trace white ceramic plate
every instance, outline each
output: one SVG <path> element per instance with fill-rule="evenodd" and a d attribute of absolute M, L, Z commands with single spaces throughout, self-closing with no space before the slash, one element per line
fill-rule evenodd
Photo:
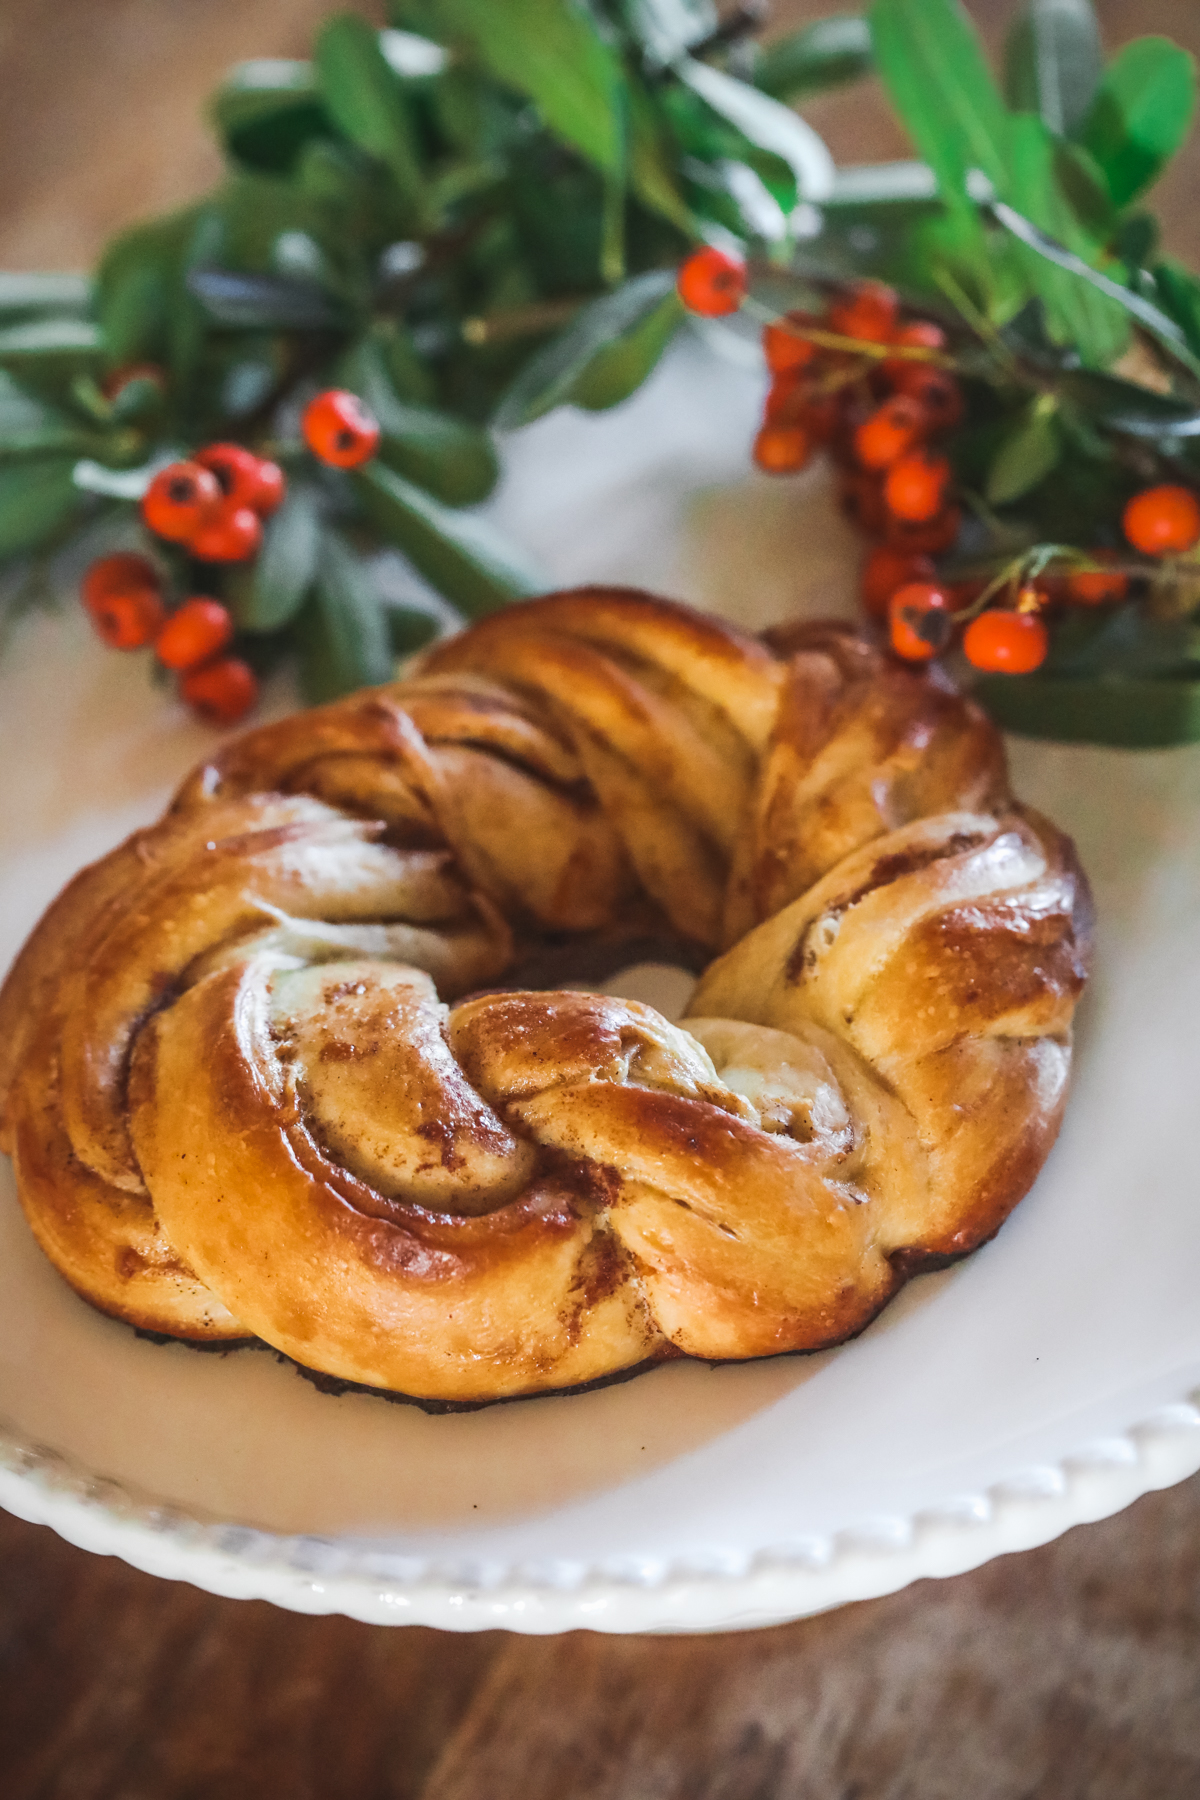
<path fill-rule="evenodd" d="M 84 1546 L 216 1591 L 378 1621 L 545 1631 L 727 1628 L 777 1622 L 1040 1542 L 1200 1467 L 1200 1194 L 1195 1139 L 1200 962 L 1200 752 L 1134 753 L 1017 745 L 1017 789 L 1076 834 L 1099 904 L 1098 973 L 1081 1015 L 1076 1085 L 1063 1136 L 1036 1187 L 994 1243 L 956 1270 L 916 1281 L 861 1339 L 832 1353 L 725 1368 L 675 1363 L 606 1390 L 439 1417 L 363 1395 L 326 1397 L 263 1350 L 214 1355 L 144 1342 L 74 1299 L 34 1248 L 0 1164 L 0 1502 Z M 851 589 L 853 544 L 831 510 L 821 478 L 773 485 L 743 473 L 759 388 L 751 373 L 699 362 L 685 348 L 635 403 L 599 421 L 557 416 L 525 435 L 498 508 L 562 580 L 623 579 L 659 586 L 757 625 L 801 608 L 844 610 Z M 212 740 L 147 683 L 142 661 L 99 650 L 72 608 L 21 627 L 0 668 L 0 960 L 6 960 L 66 876 L 157 811 L 168 788 Z"/>

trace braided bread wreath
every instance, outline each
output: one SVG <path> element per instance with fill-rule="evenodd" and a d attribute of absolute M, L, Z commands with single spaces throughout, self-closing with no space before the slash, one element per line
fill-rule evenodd
<path fill-rule="evenodd" d="M 977 708 L 935 677 L 897 666 L 842 626 L 793 626 L 758 641 L 686 608 L 626 590 L 588 589 L 514 606 L 434 648 L 415 676 L 245 734 L 190 775 L 165 816 L 73 880 L 29 939 L 0 996 L 0 1103 L 23 1206 L 41 1247 L 75 1290 L 105 1312 L 154 1332 L 195 1340 L 263 1339 L 310 1370 L 432 1401 L 475 1402 L 578 1385 L 672 1355 L 741 1359 L 832 1345 L 861 1329 L 914 1271 L 963 1255 L 991 1236 L 1029 1186 L 1057 1132 L 1068 1080 L 1071 1014 L 1086 977 L 1088 892 L 1068 839 L 1010 797 L 1000 738 Z M 635 1001 L 520 985 L 606 958 L 611 973 L 653 940 L 704 971 L 682 1028 Z"/>

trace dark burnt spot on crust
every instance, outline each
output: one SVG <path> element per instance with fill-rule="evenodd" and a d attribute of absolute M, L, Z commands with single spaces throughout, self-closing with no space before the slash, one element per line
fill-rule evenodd
<path fill-rule="evenodd" d="M 918 1275 L 938 1272 L 953 1266 L 964 1259 L 972 1249 L 994 1237 L 999 1229 L 999 1223 L 993 1231 L 970 1246 L 960 1249 L 944 1251 L 915 1246 L 906 1246 L 888 1253 L 887 1260 L 904 1282 Z"/>
<path fill-rule="evenodd" d="M 849 894 L 825 909 L 808 923 L 792 951 L 785 966 L 785 978 L 789 983 L 798 984 L 815 965 L 818 954 L 810 939 L 818 927 L 838 920 L 870 894 L 903 878 L 921 872 L 937 863 L 979 848 L 987 841 L 987 833 L 955 833 L 937 845 L 927 845 L 891 853 L 877 859 L 867 880 Z"/>

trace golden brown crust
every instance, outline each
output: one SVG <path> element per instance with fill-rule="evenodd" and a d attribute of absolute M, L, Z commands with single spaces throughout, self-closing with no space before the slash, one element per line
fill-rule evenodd
<path fill-rule="evenodd" d="M 763 643 L 648 595 L 592 588 L 513 607 L 436 648 L 413 677 L 245 735 L 189 776 L 164 819 L 76 878 L 46 915 L 0 993 L 0 1122 L 37 1240 L 74 1288 L 108 1312 L 153 1330 L 213 1340 L 255 1335 L 334 1377 L 441 1399 L 476 1400 L 575 1386 L 667 1353 L 739 1358 L 828 1345 L 861 1328 L 916 1267 L 964 1253 L 992 1234 L 1033 1179 L 1058 1128 L 1069 1070 L 1071 1014 L 1087 973 L 1087 889 L 1067 840 L 1010 798 L 1000 739 L 979 711 L 936 679 L 898 667 L 842 626 L 784 627 Z M 524 960 L 656 933 L 709 964 L 681 1028 L 645 1006 L 583 993 L 496 989 Z"/>

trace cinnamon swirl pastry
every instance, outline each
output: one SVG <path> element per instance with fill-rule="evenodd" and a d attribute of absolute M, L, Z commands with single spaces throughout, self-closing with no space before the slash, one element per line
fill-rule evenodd
<path fill-rule="evenodd" d="M 32 1231 L 71 1286 L 103 1311 L 155 1332 L 206 1340 L 258 1337 L 316 1371 L 420 1397 L 470 1402 L 573 1386 L 669 1355 L 739 1359 L 831 1345 L 860 1329 L 915 1270 L 966 1253 L 993 1234 L 1031 1183 L 1058 1129 L 1069 1077 L 1071 1017 L 1087 973 L 1089 897 L 1068 839 L 1011 798 L 1000 739 L 980 712 L 935 676 L 902 668 L 840 626 L 795 627 L 754 640 L 710 618 L 638 593 L 596 588 L 514 606 L 437 647 L 410 678 L 244 735 L 192 773 L 163 818 L 74 879 L 31 936 L 0 994 L 0 1120 Z M 704 972 L 681 1026 L 634 1002 L 539 983 L 547 971 L 629 963 L 651 941 Z"/>

